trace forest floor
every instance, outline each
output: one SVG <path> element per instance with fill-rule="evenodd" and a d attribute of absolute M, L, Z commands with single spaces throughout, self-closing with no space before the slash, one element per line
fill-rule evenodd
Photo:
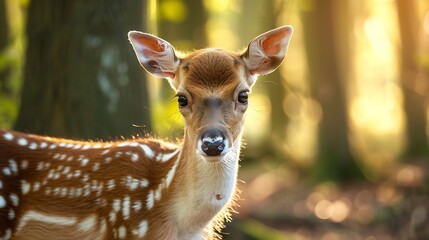
<path fill-rule="evenodd" d="M 279 240 L 311 240 L 315 239 L 328 240 L 341 240 L 345 239 L 360 240 L 418 240 L 429 239 L 429 214 L 428 163 L 427 159 L 417 164 L 403 164 L 396 168 L 390 176 L 373 182 L 362 180 L 338 184 L 327 182 L 316 184 L 309 184 L 304 181 L 285 168 L 276 168 L 263 172 L 257 167 L 242 168 L 239 173 L 240 179 L 239 188 L 241 192 L 237 210 L 240 214 L 233 214 L 233 219 L 223 231 L 223 239 L 246 240 L 250 239 Z"/>

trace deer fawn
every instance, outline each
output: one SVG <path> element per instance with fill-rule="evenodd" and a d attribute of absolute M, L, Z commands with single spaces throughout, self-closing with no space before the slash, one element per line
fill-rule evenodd
<path fill-rule="evenodd" d="M 196 51 L 186 55 L 179 55 L 169 43 L 152 35 L 135 31 L 129 32 L 128 36 L 140 63 L 148 72 L 158 77 L 167 78 L 171 86 L 176 92 L 180 112 L 185 119 L 184 140 L 177 145 L 154 139 L 133 139 L 115 142 L 85 142 L 31 135 L 5 130 L 0 130 L 0 239 L 152 239 L 205 239 L 222 238 L 218 233 L 223 226 L 223 221 L 230 217 L 230 210 L 234 200 L 244 116 L 248 103 L 248 95 L 258 75 L 270 73 L 278 67 L 284 58 L 292 32 L 292 27 L 284 26 L 265 33 L 255 38 L 244 52 L 238 53 L 209 48 Z"/>

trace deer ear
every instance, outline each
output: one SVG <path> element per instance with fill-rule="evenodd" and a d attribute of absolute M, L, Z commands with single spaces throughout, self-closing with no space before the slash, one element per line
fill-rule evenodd
<path fill-rule="evenodd" d="M 244 61 L 246 66 L 249 70 L 252 75 L 263 75 L 268 74 L 272 72 L 280 65 L 286 54 L 291 36 L 292 36 L 293 30 L 292 26 L 283 26 L 267 32 L 260 35 L 250 42 L 246 51 L 242 54 L 242 58 Z"/>
<path fill-rule="evenodd" d="M 166 41 L 162 39 L 149 34 L 136 31 L 131 31 L 128 33 L 128 37 L 131 44 L 141 65 L 150 73 L 158 77 L 165 78 L 169 78 L 173 79 L 176 73 L 177 68 L 179 64 L 179 58 L 176 56 L 175 51 L 172 45 Z"/>

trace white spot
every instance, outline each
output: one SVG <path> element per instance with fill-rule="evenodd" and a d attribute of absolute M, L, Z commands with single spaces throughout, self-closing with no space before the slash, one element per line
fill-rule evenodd
<path fill-rule="evenodd" d="M 13 140 L 14 137 L 13 134 L 9 133 L 11 132 L 6 132 L 3 136 L 5 140 L 9 141 Z"/>
<path fill-rule="evenodd" d="M 12 235 L 12 233 L 11 229 L 8 228 L 8 230 L 7 228 L 2 238 L 1 239 L 7 240 L 11 239 Z"/>
<path fill-rule="evenodd" d="M 61 155 L 62 154 L 57 153 L 55 155 L 54 153 L 53 159 L 59 159 Z"/>
<path fill-rule="evenodd" d="M 45 142 L 41 142 L 39 145 L 39 147 L 43 149 L 47 147 L 49 145 Z"/>
<path fill-rule="evenodd" d="M 133 191 L 137 189 L 139 185 L 139 181 L 136 179 L 132 179 L 129 183 L 128 185 L 130 190 Z"/>
<path fill-rule="evenodd" d="M 12 159 L 10 159 L 9 162 L 10 168 L 13 173 L 17 174 L 18 170 L 17 163 Z"/>
<path fill-rule="evenodd" d="M 27 168 L 29 164 L 28 160 L 22 160 L 21 163 L 21 169 L 27 169 Z"/>
<path fill-rule="evenodd" d="M 4 208 L 6 205 L 7 204 L 6 201 L 3 196 L 0 195 L 0 208 Z"/>
<path fill-rule="evenodd" d="M 89 144 L 87 144 L 82 147 L 83 150 L 87 150 L 91 148 L 91 145 Z"/>
<path fill-rule="evenodd" d="M 169 160 L 175 156 L 178 152 L 180 150 L 177 150 L 173 152 L 168 154 L 161 155 L 160 159 L 159 160 L 163 162 L 165 162 Z"/>
<path fill-rule="evenodd" d="M 45 170 L 49 169 L 49 168 L 51 164 L 50 162 L 45 162 L 43 167 Z"/>
<path fill-rule="evenodd" d="M 14 213 L 13 209 L 9 209 L 8 215 L 9 219 L 9 220 L 13 220 L 15 217 L 15 211 Z"/>
<path fill-rule="evenodd" d="M 98 162 L 94 163 L 94 164 L 92 168 L 92 171 L 98 171 L 100 168 L 100 164 L 101 163 Z"/>
<path fill-rule="evenodd" d="M 120 226 L 118 230 L 118 235 L 119 239 L 125 239 L 126 237 L 126 230 L 125 226 Z"/>
<path fill-rule="evenodd" d="M 32 143 L 29 145 L 29 149 L 33 150 L 37 149 L 37 144 L 36 143 Z"/>
<path fill-rule="evenodd" d="M 165 182 L 166 186 L 164 187 L 168 188 L 172 181 L 176 171 L 179 161 L 178 158 L 169 172 L 168 171 Z"/>
<path fill-rule="evenodd" d="M 72 226 L 76 224 L 77 222 L 77 218 L 75 217 L 69 217 L 50 215 L 41 212 L 35 211 L 29 210 L 31 211 L 26 212 L 20 219 L 18 227 L 16 232 L 20 232 L 19 231 L 28 224 L 26 223 L 30 221 L 42 222 L 57 225 L 68 226 Z"/>
<path fill-rule="evenodd" d="M 107 149 L 103 151 L 102 151 L 101 155 L 104 155 L 110 152 L 110 151 L 111 150 Z"/>
<path fill-rule="evenodd" d="M 87 182 L 89 180 L 89 176 L 90 175 L 87 174 L 83 175 L 82 180 L 83 182 Z"/>
<path fill-rule="evenodd" d="M 85 185 L 83 191 L 83 196 L 89 196 L 91 192 L 91 190 L 89 186 L 90 185 Z"/>
<path fill-rule="evenodd" d="M 131 155 L 131 159 L 132 161 L 136 161 L 140 158 L 139 157 L 137 153 L 132 153 Z"/>
<path fill-rule="evenodd" d="M 54 149 L 58 146 L 55 144 L 51 144 L 49 147 L 49 149 Z"/>
<path fill-rule="evenodd" d="M 60 160 L 64 160 L 68 157 L 67 156 L 66 154 L 62 154 L 59 159 Z"/>
<path fill-rule="evenodd" d="M 122 203 L 122 214 L 125 220 L 127 220 L 129 218 L 130 212 L 130 198 L 129 196 L 125 196 Z"/>
<path fill-rule="evenodd" d="M 73 156 L 70 156 L 65 160 L 69 161 L 73 160 Z"/>
<path fill-rule="evenodd" d="M 138 200 L 134 202 L 132 207 L 134 211 L 138 212 L 142 207 L 142 202 L 139 200 Z"/>
<path fill-rule="evenodd" d="M 40 183 L 38 182 L 34 182 L 33 187 L 33 191 L 38 191 L 40 188 Z"/>
<path fill-rule="evenodd" d="M 26 146 L 28 143 L 28 141 L 27 140 L 23 138 L 19 138 L 17 141 L 18 144 L 22 146 Z"/>
<path fill-rule="evenodd" d="M 148 158 L 154 158 L 155 155 L 151 148 L 150 149 L 147 145 L 143 144 L 141 144 L 139 145 L 145 154 Z"/>
<path fill-rule="evenodd" d="M 156 201 L 159 201 L 161 197 L 162 190 L 162 186 L 164 185 L 160 184 L 159 183 L 157 190 L 156 188 L 155 194 L 154 196 Z"/>
<path fill-rule="evenodd" d="M 133 230 L 133 233 L 134 235 L 140 237 L 138 238 L 142 238 L 146 235 L 148 228 L 148 222 L 146 220 L 142 220 L 144 221 L 141 221 L 138 228 Z"/>
<path fill-rule="evenodd" d="M 75 170 L 74 177 L 79 177 L 81 175 L 81 171 L 79 170 Z"/>
<path fill-rule="evenodd" d="M 70 143 L 68 143 L 68 145 L 67 143 L 65 147 L 68 148 L 74 148 L 74 144 Z"/>
<path fill-rule="evenodd" d="M 66 145 L 66 143 L 62 142 L 57 145 L 60 147 L 65 147 Z"/>
<path fill-rule="evenodd" d="M 50 195 L 52 191 L 50 187 L 46 187 L 45 189 L 45 193 L 46 195 Z"/>
<path fill-rule="evenodd" d="M 114 189 L 115 185 L 115 181 L 116 180 L 112 179 L 108 181 L 106 185 L 107 185 L 107 190 L 109 190 L 109 191 Z"/>
<path fill-rule="evenodd" d="M 95 228 L 96 222 L 96 216 L 94 215 L 91 216 L 86 218 L 79 223 L 78 228 L 81 230 L 86 231 L 90 231 Z"/>
<path fill-rule="evenodd" d="M 137 142 L 123 142 L 119 144 L 116 146 L 121 147 L 127 147 L 127 146 L 131 147 L 135 147 L 139 146 L 139 143 Z"/>
<path fill-rule="evenodd" d="M 141 179 L 143 180 L 140 180 L 140 187 L 145 188 L 149 186 L 149 181 L 145 179 Z"/>
<path fill-rule="evenodd" d="M 111 157 L 107 157 L 105 160 L 106 165 L 107 164 L 111 162 L 112 160 L 112 158 Z"/>
<path fill-rule="evenodd" d="M 11 171 L 9 167 L 4 167 L 3 170 L 2 169 L 4 175 L 9 176 L 11 175 Z"/>
<path fill-rule="evenodd" d="M 23 195 L 27 194 L 30 190 L 30 186 L 31 187 L 29 183 L 24 180 L 21 180 L 21 187 L 22 193 Z"/>
<path fill-rule="evenodd" d="M 63 171 L 63 174 L 66 174 L 70 172 L 70 167 L 68 166 L 66 166 Z"/>
<path fill-rule="evenodd" d="M 90 161 L 86 158 L 84 158 L 81 162 L 82 167 L 83 166 L 88 165 L 86 164 Z"/>
<path fill-rule="evenodd" d="M 75 144 L 73 148 L 74 149 L 79 149 L 83 146 L 79 144 Z"/>
<path fill-rule="evenodd" d="M 69 197 L 75 197 L 76 193 L 76 188 L 72 187 L 71 187 L 69 191 Z"/>
<path fill-rule="evenodd" d="M 150 190 L 147 197 L 146 203 L 148 210 L 152 209 L 154 205 L 154 194 L 153 190 Z"/>
<path fill-rule="evenodd" d="M 60 196 L 63 197 L 67 196 L 68 192 L 68 189 L 64 187 L 61 189 Z"/>
<path fill-rule="evenodd" d="M 113 223 L 116 221 L 116 213 L 113 211 L 112 210 L 109 214 L 109 220 L 112 224 Z"/>
<path fill-rule="evenodd" d="M 53 194 L 55 195 L 59 195 L 61 190 L 59 187 L 53 189 Z"/>
<path fill-rule="evenodd" d="M 82 195 L 83 189 L 81 188 L 77 188 L 76 191 L 75 195 L 78 197 Z"/>
<path fill-rule="evenodd" d="M 92 147 L 97 149 L 102 147 L 102 145 L 100 144 L 96 144 L 92 146 Z"/>
<path fill-rule="evenodd" d="M 120 199 L 114 199 L 113 202 L 112 207 L 115 212 L 119 212 L 121 206 L 121 202 Z"/>
<path fill-rule="evenodd" d="M 60 177 L 60 173 L 59 172 L 55 172 L 54 176 L 53 177 L 54 180 L 58 180 Z"/>
<path fill-rule="evenodd" d="M 11 193 L 9 197 L 11 201 L 13 206 L 15 206 L 15 207 L 19 205 L 19 200 L 18 196 L 14 193 Z"/>
<path fill-rule="evenodd" d="M 54 169 L 51 169 L 48 174 L 47 179 L 52 179 L 54 174 Z"/>
<path fill-rule="evenodd" d="M 36 168 L 37 171 L 39 171 L 43 170 L 44 162 L 39 162 Z"/>

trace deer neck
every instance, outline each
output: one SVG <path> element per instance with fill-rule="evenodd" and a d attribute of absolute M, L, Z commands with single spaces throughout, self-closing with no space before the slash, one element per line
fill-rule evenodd
<path fill-rule="evenodd" d="M 205 159 L 195 151 L 195 145 L 188 144 L 189 140 L 185 133 L 184 143 L 182 151 L 179 157 L 179 167 L 181 174 L 177 176 L 176 184 L 182 187 L 176 189 L 173 199 L 174 208 L 177 224 L 187 232 L 193 232 L 198 233 L 222 210 L 229 207 L 235 196 L 238 167 L 238 160 L 240 152 L 241 136 L 234 142 L 232 148 L 221 160 L 209 161 Z M 226 216 L 220 216 L 221 218 L 228 217 L 228 212 Z M 187 238 L 192 236 L 183 236 Z"/>

